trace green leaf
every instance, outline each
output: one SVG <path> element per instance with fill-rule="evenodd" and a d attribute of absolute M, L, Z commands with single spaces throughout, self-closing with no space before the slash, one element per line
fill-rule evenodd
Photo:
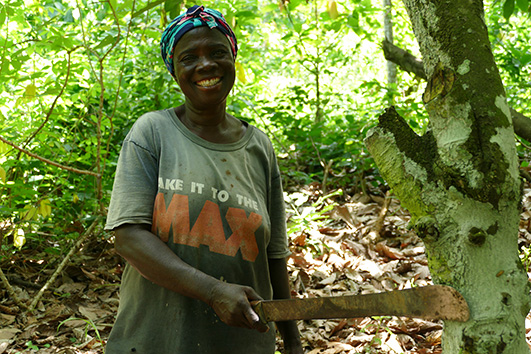
<path fill-rule="evenodd" d="M 158 0 L 149 4 L 143 8 L 133 13 L 131 17 L 133 18 L 138 16 L 151 9 L 163 3 L 165 3 L 165 0 Z"/>
<path fill-rule="evenodd" d="M 69 49 L 74 47 L 73 43 L 70 38 L 71 37 L 63 37 L 63 41 L 62 43 L 64 47 L 69 48 Z"/>
<path fill-rule="evenodd" d="M 117 9 L 117 0 L 109 0 L 109 3 L 114 11 L 118 10 Z"/>
<path fill-rule="evenodd" d="M 47 217 L 51 215 L 51 211 L 52 209 L 50 200 L 46 199 L 45 199 L 41 201 L 38 208 L 38 213 L 44 217 L 46 218 Z"/>
<path fill-rule="evenodd" d="M 175 18 L 176 17 L 180 14 L 182 1 L 180 0 L 166 0 L 164 4 L 164 8 L 167 13 L 169 13 L 171 19 Z"/>
<path fill-rule="evenodd" d="M 300 0 L 293 0 L 289 2 L 288 5 L 289 10 L 292 11 L 298 6 L 300 5 L 302 1 Z"/>
<path fill-rule="evenodd" d="M 175 18 L 179 16 L 181 12 L 179 7 L 176 7 L 172 9 L 169 14 L 171 19 Z"/>
<path fill-rule="evenodd" d="M 249 19 L 253 19 L 257 17 L 259 17 L 256 12 L 252 11 L 238 11 L 236 14 L 237 18 L 240 20 Z"/>
<path fill-rule="evenodd" d="M 94 49 L 100 49 L 105 47 L 105 46 L 109 45 L 115 41 L 116 39 L 116 37 L 109 35 L 99 43 Z"/>
<path fill-rule="evenodd" d="M 515 0 L 506 0 L 503 6 L 503 15 L 508 21 L 509 19 L 513 13 L 515 8 Z"/>
<path fill-rule="evenodd" d="M 17 229 L 14 234 L 13 237 L 13 245 L 19 249 L 19 251 L 26 242 L 25 233 L 23 229 Z"/>
<path fill-rule="evenodd" d="M 73 23 L 74 21 L 74 19 L 72 13 L 72 9 L 68 9 L 64 17 L 64 22 Z"/>
<path fill-rule="evenodd" d="M 360 2 L 360 4 L 364 9 L 365 11 L 369 11 L 373 9 L 373 5 L 371 1 L 372 0 L 364 0 Z"/>
<path fill-rule="evenodd" d="M 300 33 L 302 30 L 302 23 L 293 23 L 294 30 L 298 33 Z"/>
<path fill-rule="evenodd" d="M 531 53 L 527 53 L 523 55 L 522 55 L 519 60 L 520 60 L 522 67 L 530 63 L 531 63 Z"/>
<path fill-rule="evenodd" d="M 3 5 L 0 9 L 0 28 L 2 27 L 5 21 L 6 17 L 6 10 L 4 6 Z"/>
<path fill-rule="evenodd" d="M 529 0 L 516 0 L 516 2 L 521 11 L 524 12 L 524 13 L 528 11 L 529 7 Z"/>

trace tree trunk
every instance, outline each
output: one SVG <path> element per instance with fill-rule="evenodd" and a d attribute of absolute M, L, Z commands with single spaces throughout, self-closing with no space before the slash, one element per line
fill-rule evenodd
<path fill-rule="evenodd" d="M 380 122 L 367 136 L 366 143 L 383 176 L 412 216 L 411 224 L 424 241 L 433 282 L 452 286 L 462 293 L 470 306 L 471 318 L 465 323 L 446 321 L 444 326 L 443 351 L 449 354 L 480 354 L 494 353 L 513 354 L 530 353 L 525 338 L 525 318 L 530 308 L 529 286 L 526 273 L 520 262 L 517 245 L 521 189 L 511 116 L 504 90 L 491 50 L 486 27 L 483 18 L 483 3 L 478 0 L 404 0 L 422 53 L 425 71 L 429 80 L 423 99 L 430 118 L 429 130 L 424 136 L 417 136 L 392 107 L 380 117 Z"/>
<path fill-rule="evenodd" d="M 383 0 L 383 5 L 384 9 L 383 13 L 384 37 L 386 42 L 393 43 L 393 33 L 392 10 L 392 5 L 391 0 Z M 387 72 L 387 87 L 389 91 L 388 96 L 389 103 L 391 106 L 394 102 L 395 91 L 396 89 L 397 77 L 396 64 L 391 61 L 387 60 L 386 64 Z"/>
<path fill-rule="evenodd" d="M 417 76 L 425 80 L 427 79 L 424 69 L 423 62 L 405 50 L 398 47 L 386 40 L 383 40 L 382 46 L 386 60 L 397 64 L 400 68 Z M 512 108 L 510 109 L 515 134 L 529 142 L 531 139 L 531 119 Z"/>

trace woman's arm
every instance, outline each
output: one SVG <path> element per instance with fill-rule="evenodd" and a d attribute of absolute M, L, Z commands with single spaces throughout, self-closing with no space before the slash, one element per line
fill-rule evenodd
<path fill-rule="evenodd" d="M 269 259 L 269 264 L 270 274 L 273 290 L 273 299 L 287 299 L 291 298 L 291 294 L 289 286 L 289 279 L 287 271 L 286 260 L 284 257 L 279 259 Z M 283 338 L 285 351 L 286 354 L 304 354 L 296 321 L 283 321 L 281 322 L 276 322 L 277 327 Z"/>
<path fill-rule="evenodd" d="M 200 271 L 181 260 L 178 256 L 169 249 L 167 245 L 151 232 L 149 225 L 138 225 L 129 224 L 118 227 L 115 231 L 115 250 L 131 264 L 146 279 L 177 293 L 202 301 L 211 306 L 223 322 L 232 326 L 255 329 L 262 332 L 267 331 L 267 326 L 263 325 L 250 305 L 250 301 L 261 300 L 260 296 L 250 287 L 222 282 Z"/>

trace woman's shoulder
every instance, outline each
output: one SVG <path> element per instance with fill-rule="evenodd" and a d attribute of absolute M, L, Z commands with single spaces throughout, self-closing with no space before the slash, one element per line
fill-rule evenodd
<path fill-rule="evenodd" d="M 253 137 L 262 143 L 266 144 L 267 145 L 271 145 L 271 142 L 269 136 L 262 130 L 254 125 L 248 123 L 248 125 L 247 129 L 251 129 L 253 132 Z"/>
<path fill-rule="evenodd" d="M 134 128 L 146 128 L 166 123 L 169 120 L 171 120 L 171 115 L 168 108 L 163 110 L 153 111 L 142 114 L 135 122 L 133 125 Z"/>
<path fill-rule="evenodd" d="M 163 110 L 155 111 L 148 112 L 141 115 L 133 124 L 129 133 L 129 136 L 150 135 L 156 132 L 163 132 L 168 130 L 169 126 L 173 125 L 172 117 L 168 108 Z"/>
<path fill-rule="evenodd" d="M 171 116 L 167 109 L 164 110 L 148 112 L 141 115 L 133 124 L 125 140 L 139 144 L 143 146 L 146 145 L 151 146 L 158 145 L 162 137 L 160 136 L 161 132 L 168 132 L 168 125 L 171 125 Z"/>

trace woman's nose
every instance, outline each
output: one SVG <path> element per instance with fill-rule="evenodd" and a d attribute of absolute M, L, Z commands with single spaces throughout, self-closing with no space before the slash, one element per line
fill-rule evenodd
<path fill-rule="evenodd" d="M 203 56 L 199 58 L 198 69 L 202 70 L 206 70 L 210 69 L 216 65 L 215 61 L 207 56 Z"/>

